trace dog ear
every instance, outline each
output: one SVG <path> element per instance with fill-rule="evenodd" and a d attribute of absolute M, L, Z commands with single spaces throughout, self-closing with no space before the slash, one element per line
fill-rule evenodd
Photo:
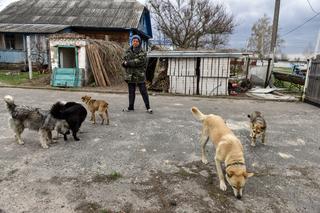
<path fill-rule="evenodd" d="M 234 175 L 234 171 L 230 170 L 232 171 L 227 172 L 227 176 L 230 178 Z"/>
<path fill-rule="evenodd" d="M 244 172 L 244 177 L 247 178 L 251 177 L 255 174 L 254 173 L 248 172 Z"/>

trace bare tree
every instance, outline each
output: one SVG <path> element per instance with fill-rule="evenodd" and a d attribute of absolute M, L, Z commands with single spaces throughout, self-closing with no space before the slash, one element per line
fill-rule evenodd
<path fill-rule="evenodd" d="M 270 19 L 265 13 L 264 16 L 260 18 L 257 22 L 254 23 L 251 29 L 251 35 L 249 39 L 248 48 L 251 51 L 253 51 L 258 54 L 259 59 L 267 58 L 266 57 L 269 53 L 270 49 L 272 32 L 272 26 L 270 20 Z M 278 35 L 276 47 L 279 52 L 280 45 L 285 42 L 283 41 L 285 40 L 280 39 Z"/>
<path fill-rule="evenodd" d="M 150 0 L 148 5 L 153 15 L 153 17 L 156 23 L 165 36 L 169 38 L 176 47 L 185 49 L 192 48 L 196 49 L 200 47 L 216 47 L 219 45 L 224 45 L 228 41 L 224 38 L 228 35 L 231 34 L 235 26 L 232 15 L 228 15 L 224 8 L 221 4 L 214 4 L 209 0 Z"/>

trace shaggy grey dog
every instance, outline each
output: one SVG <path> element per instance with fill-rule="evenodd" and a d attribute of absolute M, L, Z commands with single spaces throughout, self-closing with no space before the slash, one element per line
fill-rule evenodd
<path fill-rule="evenodd" d="M 12 118 L 9 118 L 9 122 L 10 128 L 14 131 L 16 140 L 17 140 L 18 144 L 25 144 L 21 137 L 21 135 L 25 128 L 39 132 L 41 146 L 44 148 L 48 148 L 48 144 L 53 142 L 52 139 L 52 130 L 56 130 L 58 133 L 65 134 L 69 133 L 69 128 L 68 123 L 64 120 L 56 119 L 50 114 L 49 110 L 47 111 L 23 105 L 16 105 L 12 96 L 6 95 L 3 100 L 6 102 L 8 110 Z"/>

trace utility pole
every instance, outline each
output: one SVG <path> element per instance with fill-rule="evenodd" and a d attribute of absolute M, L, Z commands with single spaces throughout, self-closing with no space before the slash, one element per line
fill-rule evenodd
<path fill-rule="evenodd" d="M 275 5 L 273 21 L 272 32 L 271 46 L 270 50 L 271 60 L 271 65 L 267 71 L 265 84 L 265 88 L 268 85 L 272 84 L 272 82 L 270 82 L 271 78 L 271 72 L 274 66 L 275 53 L 277 40 L 278 23 L 279 19 L 280 4 L 280 0 L 275 0 Z M 268 64 L 270 64 L 269 62 Z"/>
<path fill-rule="evenodd" d="M 277 38 L 278 24 L 279 17 L 280 5 L 280 0 L 275 0 L 275 5 L 273 21 L 272 36 L 271 45 L 270 54 L 275 53 L 276 43 Z"/>
<path fill-rule="evenodd" d="M 317 40 L 314 52 L 314 56 L 316 57 L 316 55 L 320 53 L 319 49 L 320 43 L 320 28 L 319 30 Z"/>

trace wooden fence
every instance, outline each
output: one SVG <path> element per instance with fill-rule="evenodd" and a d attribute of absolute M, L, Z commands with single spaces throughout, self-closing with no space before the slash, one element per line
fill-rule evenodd
<path fill-rule="evenodd" d="M 320 105 L 320 56 L 319 54 L 315 60 L 312 60 L 308 76 L 307 77 L 306 89 L 305 96 L 305 101 L 313 103 L 317 105 Z"/>

